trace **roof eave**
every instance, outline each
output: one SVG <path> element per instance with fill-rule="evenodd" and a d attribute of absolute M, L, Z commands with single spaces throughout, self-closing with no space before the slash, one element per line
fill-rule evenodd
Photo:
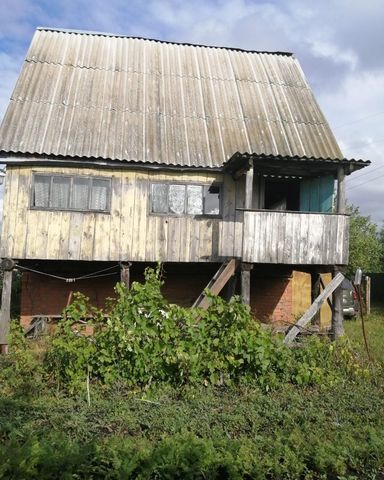
<path fill-rule="evenodd" d="M 310 176 L 330 174 L 337 176 L 338 168 L 342 165 L 347 176 L 354 172 L 370 165 L 371 161 L 341 158 L 322 158 L 302 156 L 294 156 L 236 152 L 223 166 L 224 171 L 231 173 L 235 177 L 239 177 L 252 167 L 257 173 L 270 175 L 279 174 L 297 176 Z"/>

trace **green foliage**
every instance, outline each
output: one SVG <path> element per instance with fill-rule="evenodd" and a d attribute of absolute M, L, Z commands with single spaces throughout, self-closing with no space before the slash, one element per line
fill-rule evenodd
<path fill-rule="evenodd" d="M 245 379 L 258 385 L 267 391 L 282 382 L 290 382 L 303 385 L 330 383 L 356 372 L 350 366 L 353 354 L 344 346 L 345 358 L 340 357 L 340 349 L 328 343 L 313 339 L 305 348 L 289 349 L 252 319 L 248 308 L 235 298 L 228 302 L 218 297 L 210 297 L 210 306 L 206 311 L 182 308 L 167 303 L 161 293 L 161 280 L 159 270 L 147 269 L 145 284 L 134 283 L 129 291 L 121 284 L 116 285 L 116 300 L 110 302 L 108 318 L 100 311 L 90 306 L 85 297 L 78 295 L 73 303 L 66 311 L 46 358 L 48 373 L 53 374 L 59 385 L 67 386 L 71 392 L 84 390 L 88 379 L 110 386 L 119 381 L 130 387 L 148 388 L 152 385 L 164 382 L 175 386 L 189 384 L 231 385 Z M 93 319 L 87 323 L 94 329 L 92 337 L 81 331 L 81 322 L 90 315 Z M 343 370 L 337 366 L 343 364 Z"/>
<path fill-rule="evenodd" d="M 378 368 L 384 373 L 384 350 L 383 346 L 384 340 L 384 315 L 383 310 L 374 310 L 371 314 L 365 317 L 365 327 L 370 353 L 373 360 Z M 346 334 L 350 340 L 353 347 L 361 358 L 367 361 L 367 354 L 363 338 L 361 319 L 357 319 L 344 322 Z"/>
<path fill-rule="evenodd" d="M 358 207 L 349 207 L 350 219 L 350 252 L 349 263 L 347 273 L 351 279 L 359 266 L 363 271 L 372 273 L 377 272 L 382 272 L 384 268 L 383 258 L 384 252 L 384 244 L 380 239 L 378 228 L 376 224 L 372 222 L 369 216 L 364 216 L 360 214 Z"/>
<path fill-rule="evenodd" d="M 0 478 L 13 479 L 97 478 L 128 479 L 266 479 L 352 479 L 356 478 L 379 479 L 384 467 L 384 399 L 382 389 L 369 383 L 347 384 L 327 388 L 304 389 L 287 385 L 268 394 L 248 385 L 234 388 L 188 387 L 166 390 L 154 389 L 151 393 L 152 403 L 138 396 L 115 390 L 103 398 L 98 397 L 90 407 L 80 399 L 45 395 L 27 401 L 0 398 Z"/>
<path fill-rule="evenodd" d="M 14 319 L 11 324 L 9 339 L 9 355 L 0 355 L 0 385 L 3 385 L 2 393 L 6 395 L 9 391 L 21 396 L 32 396 L 40 391 L 44 376 L 44 371 L 40 361 L 38 361 L 33 351 L 29 348 L 22 328 Z"/>

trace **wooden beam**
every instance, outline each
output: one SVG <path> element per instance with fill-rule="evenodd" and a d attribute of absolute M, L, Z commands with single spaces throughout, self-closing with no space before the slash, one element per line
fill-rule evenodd
<path fill-rule="evenodd" d="M 311 276 L 311 305 L 314 301 L 315 303 L 316 298 L 320 295 L 321 291 L 321 278 L 319 273 L 313 273 L 312 271 Z M 316 325 L 320 325 L 320 310 L 314 315 L 312 323 Z"/>
<path fill-rule="evenodd" d="M 253 164 L 250 169 L 247 171 L 246 175 L 245 196 L 245 208 L 248 209 L 252 209 L 253 203 L 253 181 L 254 173 Z"/>
<path fill-rule="evenodd" d="M 296 337 L 303 327 L 305 327 L 319 310 L 325 301 L 341 284 L 344 279 L 344 275 L 339 271 L 333 279 L 320 294 L 305 313 L 298 321 L 288 332 L 284 340 L 284 344 L 290 344 Z"/>
<path fill-rule="evenodd" d="M 214 295 L 218 295 L 230 279 L 235 273 L 238 265 L 238 261 L 236 259 L 232 259 L 228 262 L 223 264 L 205 288 L 204 290 L 208 290 Z M 203 291 L 198 298 L 194 303 L 192 307 L 197 308 L 207 309 L 211 303 Z"/>
<path fill-rule="evenodd" d="M 337 179 L 337 212 L 340 213 L 345 213 L 346 207 L 345 183 L 345 173 L 344 168 L 341 164 L 338 168 Z"/>
<path fill-rule="evenodd" d="M 343 291 L 341 284 L 333 291 L 333 299 L 332 306 L 333 304 L 332 313 L 332 339 L 335 340 L 344 335 L 343 316 Z M 340 275 L 342 275 L 336 268 L 333 274 L 334 278 L 331 283 Z"/>
<path fill-rule="evenodd" d="M 130 287 L 130 269 L 131 263 L 127 262 L 121 262 L 120 265 L 121 270 L 120 273 L 120 280 L 125 286 L 128 290 Z"/>
<path fill-rule="evenodd" d="M 10 314 L 11 298 L 12 280 L 13 274 L 12 270 L 5 270 L 3 273 L 3 281 L 1 305 L 0 316 L 0 345 L 1 353 L 6 354 L 8 353 L 8 337 L 10 329 Z"/>
<path fill-rule="evenodd" d="M 241 268 L 241 294 L 242 302 L 246 305 L 250 305 L 251 274 L 251 269 L 252 271 L 253 265 L 250 263 L 242 263 Z"/>

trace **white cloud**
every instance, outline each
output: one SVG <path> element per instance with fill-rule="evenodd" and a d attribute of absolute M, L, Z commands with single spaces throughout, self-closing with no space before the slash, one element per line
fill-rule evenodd
<path fill-rule="evenodd" d="M 299 59 L 305 72 L 346 156 L 368 158 L 380 166 L 383 134 L 380 125 L 384 115 L 361 119 L 384 110 L 384 62 L 382 54 L 384 47 L 384 37 L 382 30 L 384 15 L 382 0 L 370 0 L 366 2 L 352 2 L 348 0 L 324 0 L 320 2 L 310 2 L 304 0 L 198 0 L 187 2 L 183 0 L 108 0 L 54 0 L 1 0 L 0 8 L 0 116 L 7 102 L 30 39 L 37 25 L 104 31 L 170 40 L 230 46 L 258 50 L 293 51 Z M 350 190 L 350 199 L 361 206 L 363 211 L 380 220 L 384 189 L 381 181 Z"/>

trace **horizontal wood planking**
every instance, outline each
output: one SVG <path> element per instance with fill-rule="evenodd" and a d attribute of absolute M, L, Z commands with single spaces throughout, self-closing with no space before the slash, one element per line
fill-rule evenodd
<path fill-rule="evenodd" d="M 344 265 L 348 263 L 348 251 L 349 217 L 344 215 L 311 214 L 286 212 L 262 211 L 244 211 L 243 262 L 301 265 Z"/>
<path fill-rule="evenodd" d="M 144 170 L 101 170 L 55 167 L 35 167 L 8 167 L 5 193 L 3 230 L 1 244 L 1 256 L 20 259 L 134 261 L 204 262 L 211 261 L 221 261 L 241 254 L 241 249 L 233 243 L 239 244 L 236 197 L 237 183 L 219 173 L 187 173 Z M 29 208 L 33 172 L 103 176 L 112 178 L 111 210 L 110 214 L 61 211 L 34 210 Z M 149 214 L 149 198 L 150 182 L 174 182 L 210 184 L 215 181 L 223 183 L 223 218 L 159 216 Z"/>

